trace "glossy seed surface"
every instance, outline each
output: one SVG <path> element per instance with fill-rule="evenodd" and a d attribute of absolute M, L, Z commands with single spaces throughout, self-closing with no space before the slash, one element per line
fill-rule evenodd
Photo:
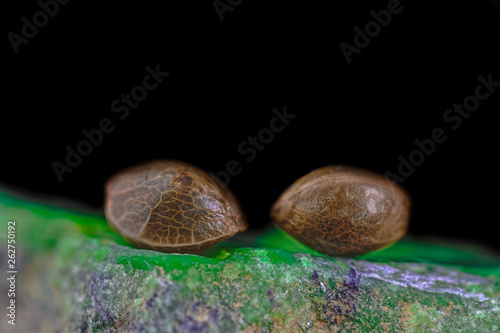
<path fill-rule="evenodd" d="M 165 252 L 196 253 L 204 251 L 219 242 L 247 228 L 247 222 L 238 202 L 230 190 L 219 183 L 202 170 L 184 162 L 168 160 L 156 160 L 132 167 L 122 171 L 111 177 L 106 184 L 106 193 L 105 212 L 109 224 L 137 247 L 157 250 Z"/>
<path fill-rule="evenodd" d="M 354 256 L 372 251 L 394 242 L 403 236 L 407 232 L 411 205 L 409 196 L 406 191 L 380 174 L 359 168 L 348 166 L 335 165 L 321 168 L 313 171 L 298 180 L 287 189 L 279 198 L 271 209 L 271 218 L 276 225 L 303 243 L 319 252 L 334 256 Z"/>

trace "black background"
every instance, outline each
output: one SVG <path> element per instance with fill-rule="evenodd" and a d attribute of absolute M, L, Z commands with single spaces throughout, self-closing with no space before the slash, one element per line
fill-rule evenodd
<path fill-rule="evenodd" d="M 4 91 L 0 137 L 2 148 L 0 185 L 79 200 L 99 210 L 103 202 L 103 185 L 109 175 L 125 167 L 155 158 L 184 160 L 208 171 L 220 172 L 233 159 L 241 161 L 242 172 L 231 179 L 229 185 L 238 198 L 253 227 L 267 225 L 269 208 L 282 191 L 298 178 L 315 168 L 330 164 L 348 164 L 360 166 L 379 172 L 397 172 L 399 155 L 406 157 L 416 148 L 414 141 L 429 138 L 434 127 L 444 128 L 448 137 L 402 184 L 412 195 L 414 205 L 410 233 L 467 238 L 498 247 L 498 114 L 500 103 L 500 88 L 454 131 L 443 119 L 445 111 L 474 92 L 480 74 L 500 82 L 500 4 L 492 0 L 462 2 L 402 1 L 403 10 L 347 64 L 339 45 L 342 41 L 353 44 L 355 26 L 363 28 L 372 18 L 369 11 L 386 9 L 388 1 L 337 1 L 327 7 L 324 2 L 254 1 L 244 0 L 220 20 L 212 1 L 159 3 L 147 2 L 118 2 L 114 5 L 92 2 L 72 1 L 60 7 L 58 13 L 15 53 L 7 37 L 8 32 L 21 33 L 23 15 L 30 19 L 41 8 L 35 0 L 4 4 Z M 51 165 L 55 160 L 64 163 L 67 145 L 74 147 L 83 139 L 82 130 L 96 128 L 102 118 L 111 118 L 116 128 L 59 183 Z M 123 121 L 109 108 L 113 101 L 142 82 L 147 66 L 157 66 L 171 74 Z M 239 144 L 269 125 L 273 108 L 282 109 L 298 116 L 248 163 L 238 151 Z"/>

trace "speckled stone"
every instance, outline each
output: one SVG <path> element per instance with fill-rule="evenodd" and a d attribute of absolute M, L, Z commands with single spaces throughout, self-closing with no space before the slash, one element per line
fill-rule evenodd
<path fill-rule="evenodd" d="M 337 332 L 345 331 L 366 332 L 494 332 L 500 330 L 500 258 L 480 247 L 459 248 L 466 245 L 405 239 L 389 248 L 353 259 L 323 256 L 305 247 L 278 229 L 272 229 L 256 237 L 243 235 L 222 243 L 204 256 L 188 254 L 170 254 L 131 248 L 123 239 L 108 228 L 102 217 L 77 213 L 22 201 L 0 194 L 0 220 L 16 219 L 21 227 L 18 234 L 20 258 L 19 284 L 23 286 L 19 295 L 19 313 L 26 314 L 16 327 L 16 331 L 67 332 Z M 10 327 L 0 326 L 1 332 L 9 332 Z"/>

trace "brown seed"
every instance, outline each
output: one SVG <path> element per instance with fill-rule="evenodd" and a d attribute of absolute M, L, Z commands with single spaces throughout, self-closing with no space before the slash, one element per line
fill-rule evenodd
<path fill-rule="evenodd" d="M 247 222 L 235 197 L 229 189 L 221 185 L 202 170 L 184 162 L 165 160 L 158 160 L 142 164 L 122 171 L 111 177 L 106 184 L 106 194 L 105 211 L 109 224 L 137 247 L 167 252 L 198 253 L 247 228 Z"/>
<path fill-rule="evenodd" d="M 299 179 L 284 192 L 273 206 L 271 210 L 271 219 L 282 229 L 306 245 L 322 253 L 334 256 L 353 256 L 369 252 L 378 249 L 399 239 L 405 234 L 408 226 L 409 214 L 411 202 L 409 196 L 406 191 L 383 176 L 364 169 L 354 167 L 337 165 L 324 167 L 313 171 Z"/>

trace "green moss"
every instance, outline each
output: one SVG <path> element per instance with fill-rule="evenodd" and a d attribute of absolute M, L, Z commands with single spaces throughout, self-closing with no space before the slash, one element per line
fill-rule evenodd
<path fill-rule="evenodd" d="M 422 307 L 418 302 L 414 302 L 410 307 L 408 307 L 407 311 L 410 315 L 410 319 L 406 322 L 407 332 L 413 332 L 424 333 L 433 330 L 441 331 L 441 326 L 440 328 L 439 322 L 441 315 L 438 311 L 431 307 Z"/>
<path fill-rule="evenodd" d="M 12 218 L 17 221 L 17 243 L 26 265 L 19 275 L 23 286 L 24 312 L 42 311 L 53 330 L 109 332 L 114 331 L 149 332 L 166 331 L 236 332 L 257 330 L 291 332 L 362 331 L 451 332 L 492 331 L 498 328 L 500 296 L 500 260 L 497 255 L 477 246 L 408 237 L 387 248 L 352 259 L 327 257 L 316 253 L 277 228 L 270 228 L 257 234 L 247 232 L 225 241 L 203 255 L 169 254 L 132 248 L 125 240 L 110 229 L 102 216 L 90 215 L 23 201 L 0 193 L 0 219 L 5 222 Z M 24 331 L 38 330 L 34 322 L 32 327 L 24 327 Z"/>

